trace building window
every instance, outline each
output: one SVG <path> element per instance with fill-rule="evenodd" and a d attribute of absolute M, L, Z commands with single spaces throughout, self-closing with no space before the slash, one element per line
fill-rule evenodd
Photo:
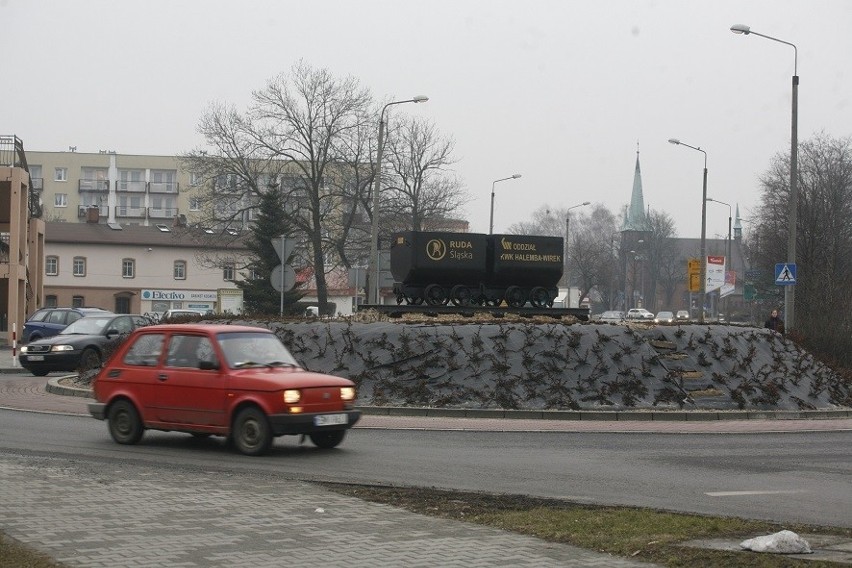
<path fill-rule="evenodd" d="M 135 278 L 135 259 L 122 259 L 122 278 Z"/>
<path fill-rule="evenodd" d="M 189 177 L 190 181 L 190 185 L 195 186 L 201 185 L 203 181 L 203 178 L 199 173 L 195 172 L 191 172 Z"/>
<path fill-rule="evenodd" d="M 186 262 L 180 260 L 174 262 L 174 280 L 186 280 Z"/>
<path fill-rule="evenodd" d="M 86 277 L 86 257 L 74 257 L 73 262 L 73 276 L 78 277 Z"/>
<path fill-rule="evenodd" d="M 234 263 L 225 263 L 223 267 L 223 280 L 228 281 L 233 281 L 235 278 L 235 267 Z"/>
<path fill-rule="evenodd" d="M 201 209 L 201 203 L 202 203 L 200 198 L 194 197 L 196 198 L 191 198 L 190 201 L 189 205 L 190 211 L 200 211 Z"/>
<path fill-rule="evenodd" d="M 252 280 L 257 280 L 261 279 L 261 276 L 259 272 L 256 268 L 250 268 L 249 271 L 249 279 Z"/>
<path fill-rule="evenodd" d="M 45 260 L 45 274 L 48 276 L 57 276 L 59 273 L 59 258 L 56 256 L 47 256 Z"/>
<path fill-rule="evenodd" d="M 83 296 L 76 296 L 76 295 L 72 297 L 72 307 L 78 308 L 86 306 L 85 305 L 85 301 Z"/>
<path fill-rule="evenodd" d="M 57 167 L 56 169 L 55 167 L 54 181 L 67 181 L 67 168 L 61 168 Z"/>
<path fill-rule="evenodd" d="M 56 193 L 54 196 L 54 207 L 67 207 L 67 194 L 63 193 Z"/>
<path fill-rule="evenodd" d="M 45 298 L 45 307 L 50 308 L 54 308 L 58 306 L 58 300 L 57 296 L 53 295 L 47 295 Z"/>

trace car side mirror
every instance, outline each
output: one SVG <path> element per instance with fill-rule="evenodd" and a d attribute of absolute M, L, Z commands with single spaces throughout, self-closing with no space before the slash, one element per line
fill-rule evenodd
<path fill-rule="evenodd" d="M 199 370 L 215 370 L 219 369 L 219 365 L 217 361 L 201 360 L 199 363 Z"/>

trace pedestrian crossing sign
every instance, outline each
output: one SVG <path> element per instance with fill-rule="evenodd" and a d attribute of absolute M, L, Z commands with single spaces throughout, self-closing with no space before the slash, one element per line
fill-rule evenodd
<path fill-rule="evenodd" d="M 797 277 L 796 274 L 797 272 L 795 263 L 777 263 L 775 266 L 775 285 L 795 285 Z"/>

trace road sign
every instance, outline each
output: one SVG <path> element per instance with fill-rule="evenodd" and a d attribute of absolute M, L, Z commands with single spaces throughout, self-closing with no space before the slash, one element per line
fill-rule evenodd
<path fill-rule="evenodd" d="M 777 263 L 775 266 L 775 285 L 795 285 L 797 277 L 797 268 L 795 263 Z"/>
<path fill-rule="evenodd" d="M 270 240 L 270 242 L 282 263 L 286 263 L 292 253 L 295 243 L 293 239 L 286 238 L 286 236 L 282 235 Z"/>
<path fill-rule="evenodd" d="M 688 273 L 691 274 L 693 273 L 700 274 L 700 260 L 695 258 L 689 258 L 688 261 Z"/>
<path fill-rule="evenodd" d="M 270 277 L 270 283 L 276 291 L 281 292 L 284 290 L 291 290 L 295 284 L 295 272 L 291 266 L 278 264 L 272 271 Z M 282 286 L 282 270 L 283 272 L 283 289 Z"/>
<path fill-rule="evenodd" d="M 689 292 L 700 292 L 700 273 L 691 273 L 687 276 L 689 276 Z"/>

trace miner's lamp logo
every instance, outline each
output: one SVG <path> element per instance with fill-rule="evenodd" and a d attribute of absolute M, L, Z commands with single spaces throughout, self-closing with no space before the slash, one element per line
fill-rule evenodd
<path fill-rule="evenodd" d="M 432 239 L 427 243 L 426 247 L 426 251 L 427 255 L 430 259 L 435 261 L 439 261 L 444 258 L 446 251 L 446 245 L 443 240 L 439 239 Z"/>

